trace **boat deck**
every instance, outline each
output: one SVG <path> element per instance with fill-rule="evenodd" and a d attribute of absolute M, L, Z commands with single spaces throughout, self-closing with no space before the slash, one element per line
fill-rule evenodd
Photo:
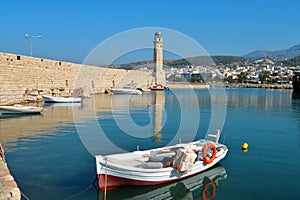
<path fill-rule="evenodd" d="M 152 169 L 165 168 L 171 166 L 174 160 L 176 153 L 178 149 L 192 149 L 197 155 L 197 152 L 201 152 L 206 143 L 197 142 L 199 143 L 177 144 L 177 145 L 165 148 L 160 148 L 151 150 L 141 151 L 137 151 L 126 153 L 116 154 L 105 156 L 103 157 L 109 165 L 114 165 L 121 166 L 129 168 Z"/>
<path fill-rule="evenodd" d="M 146 154 L 140 154 L 129 153 L 125 154 L 117 154 L 104 157 L 107 158 L 109 162 L 129 167 L 137 167 L 141 168 L 145 161 L 146 163 L 148 159 L 148 155 Z"/>

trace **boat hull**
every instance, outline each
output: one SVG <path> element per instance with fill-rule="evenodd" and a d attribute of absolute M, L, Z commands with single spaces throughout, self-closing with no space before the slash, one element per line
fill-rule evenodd
<path fill-rule="evenodd" d="M 43 110 L 43 108 L 30 106 L 0 106 L 0 113 L 3 114 L 40 114 Z"/>
<path fill-rule="evenodd" d="M 138 186 L 147 186 L 156 185 L 173 182 L 178 181 L 191 177 L 195 175 L 200 174 L 206 171 L 210 168 L 214 166 L 213 164 L 212 166 L 211 166 L 205 170 L 204 170 L 187 175 L 182 176 L 175 178 L 169 179 L 171 178 L 167 178 L 163 180 L 158 181 L 140 180 L 133 179 L 120 177 L 111 175 L 101 174 L 97 174 L 98 184 L 98 188 L 101 190 L 111 190 L 121 186 L 127 185 Z"/>
<path fill-rule="evenodd" d="M 212 197 L 212 195 L 208 196 L 209 194 L 205 192 L 210 192 L 210 194 L 215 193 L 217 192 L 217 188 L 220 184 L 219 180 L 221 181 L 227 179 L 227 173 L 225 169 L 222 165 L 218 164 L 206 171 L 179 181 L 177 181 L 170 183 L 163 184 L 158 187 L 147 186 L 142 188 L 135 189 L 131 187 L 122 189 L 116 192 L 109 193 L 109 197 L 113 199 L 118 199 L 120 192 L 126 191 L 128 188 L 132 191 L 129 193 L 122 193 L 122 199 L 132 200 L 147 199 L 178 199 L 178 194 L 183 199 L 194 199 L 192 198 L 183 198 L 186 197 L 191 197 L 189 194 L 193 193 L 202 194 L 203 199 L 211 199 L 208 197 Z M 98 190 L 98 196 L 104 196 L 104 191 Z M 217 186 L 215 188 L 211 187 L 207 187 L 207 185 L 213 185 Z M 187 195 L 182 196 L 182 191 Z"/>
<path fill-rule="evenodd" d="M 154 185 L 176 181 L 187 178 L 205 171 L 210 168 L 217 164 L 219 161 L 225 157 L 228 150 L 226 149 L 223 153 L 219 155 L 209 164 L 207 164 L 202 161 L 197 161 L 193 164 L 192 168 L 188 171 L 182 172 L 176 170 L 173 166 L 160 168 L 156 169 L 146 169 L 126 167 L 126 161 L 122 162 L 122 160 L 118 161 L 114 161 L 113 157 L 96 156 L 96 160 L 98 183 L 98 187 L 102 190 L 106 189 L 107 190 L 115 188 L 119 186 L 126 185 L 146 186 L 150 185 Z M 138 154 L 143 155 L 149 154 L 149 151 L 137 151 L 132 153 L 132 156 L 138 158 L 135 160 L 139 160 Z M 129 156 L 130 153 L 126 153 L 128 154 L 124 157 Z M 138 164 L 134 165 L 137 166 Z"/>
<path fill-rule="evenodd" d="M 44 102 L 53 103 L 76 103 L 81 102 L 81 98 L 69 97 L 58 97 L 48 96 L 44 95 L 43 98 Z"/>
<path fill-rule="evenodd" d="M 99 189 L 104 190 L 109 190 L 114 189 L 120 186 L 125 185 L 144 186 L 154 185 L 166 183 L 171 181 L 148 181 L 138 180 L 120 177 L 109 175 L 102 174 L 98 174 L 97 176 L 98 180 L 98 185 Z"/>
<path fill-rule="evenodd" d="M 163 91 L 167 89 L 167 87 L 160 84 L 156 85 L 154 85 L 149 88 L 153 91 Z"/>
<path fill-rule="evenodd" d="M 137 95 L 141 95 L 142 93 L 143 92 L 137 89 L 121 88 L 115 88 L 111 90 L 114 94 L 124 94 Z"/>

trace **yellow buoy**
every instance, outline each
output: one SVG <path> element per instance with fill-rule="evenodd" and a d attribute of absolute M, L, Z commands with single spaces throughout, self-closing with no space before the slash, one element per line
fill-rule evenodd
<path fill-rule="evenodd" d="M 248 151 L 248 142 L 247 144 L 246 142 L 242 144 L 242 148 L 241 146 L 243 152 L 246 151 L 244 152 Z"/>

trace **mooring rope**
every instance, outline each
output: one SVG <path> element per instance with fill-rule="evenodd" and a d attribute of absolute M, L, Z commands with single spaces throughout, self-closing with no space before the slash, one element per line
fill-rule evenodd
<path fill-rule="evenodd" d="M 104 200 L 106 200 L 106 196 L 107 184 L 107 159 L 109 158 L 105 157 L 104 156 L 106 166 L 105 179 L 105 183 L 104 188 L 105 186 L 104 191 Z"/>
<path fill-rule="evenodd" d="M 74 198 L 78 196 L 87 191 L 94 186 L 94 184 L 97 179 L 97 176 L 92 183 L 92 185 L 91 183 L 88 187 L 81 191 L 69 197 L 65 198 L 65 200 L 69 200 Z"/>
<path fill-rule="evenodd" d="M 20 189 L 21 195 L 27 200 L 31 200 L 23 193 Z"/>

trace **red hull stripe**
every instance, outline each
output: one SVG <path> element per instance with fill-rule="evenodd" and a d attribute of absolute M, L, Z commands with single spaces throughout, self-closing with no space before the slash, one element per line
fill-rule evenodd
<path fill-rule="evenodd" d="M 107 175 L 106 186 L 106 190 L 110 190 L 115 188 L 119 186 L 125 185 L 129 185 L 144 186 L 155 185 L 164 183 L 172 181 L 176 181 L 175 180 L 163 181 L 144 181 L 136 180 L 125 178 L 118 177 L 109 175 Z M 98 174 L 98 185 L 99 189 L 104 190 L 105 188 L 105 175 L 103 174 Z M 176 180 L 178 180 L 177 178 Z"/>
<path fill-rule="evenodd" d="M 179 178 L 169 180 L 161 181 L 143 181 L 125 178 L 108 175 L 103 174 L 99 174 L 97 175 L 98 181 L 98 186 L 100 190 L 105 190 L 105 176 L 107 176 L 106 179 L 106 190 L 110 190 L 118 187 L 124 185 L 146 186 L 155 185 L 171 182 L 178 181 L 195 175 L 204 172 L 202 171 L 200 172 Z"/>

